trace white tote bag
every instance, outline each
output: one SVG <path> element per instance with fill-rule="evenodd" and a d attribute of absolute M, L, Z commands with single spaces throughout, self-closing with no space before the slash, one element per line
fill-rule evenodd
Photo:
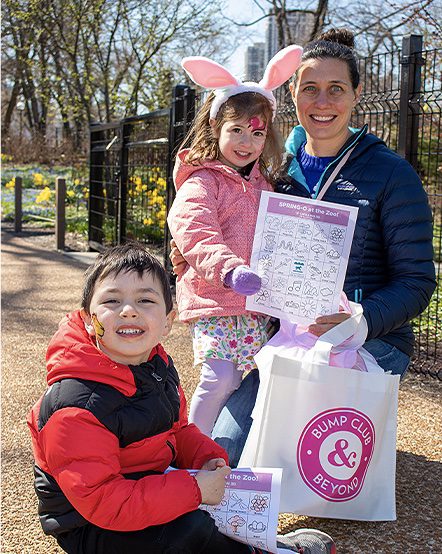
<path fill-rule="evenodd" d="M 311 350 L 304 351 L 279 344 L 275 348 L 270 341 L 255 358 L 260 372 L 260 386 L 252 415 L 253 421 L 238 467 L 258 466 L 283 468 L 280 512 L 292 512 L 297 514 L 341 519 L 382 521 L 396 519 L 395 498 L 396 437 L 399 376 L 385 374 L 382 370 L 365 372 L 328 365 L 331 349 L 349 338 L 357 330 L 360 311 L 322 336 Z M 373 367 L 373 358 L 361 348 L 358 353 Z"/>

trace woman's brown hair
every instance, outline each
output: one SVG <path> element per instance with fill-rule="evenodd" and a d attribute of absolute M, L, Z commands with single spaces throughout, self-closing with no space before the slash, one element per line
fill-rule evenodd
<path fill-rule="evenodd" d="M 352 32 L 344 27 L 337 29 L 331 29 L 320 35 L 317 40 L 311 42 L 306 45 L 303 52 L 301 64 L 294 76 L 293 80 L 296 81 L 297 74 L 302 66 L 302 63 L 310 59 L 325 59 L 330 58 L 340 60 L 347 64 L 348 69 L 353 89 L 356 90 L 360 81 L 359 70 L 354 48 L 354 36 Z"/>

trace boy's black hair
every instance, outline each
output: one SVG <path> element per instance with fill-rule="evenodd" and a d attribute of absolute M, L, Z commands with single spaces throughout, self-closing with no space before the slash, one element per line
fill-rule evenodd
<path fill-rule="evenodd" d="M 136 271 L 141 278 L 144 272 L 149 273 L 160 282 L 166 307 L 166 312 L 169 313 L 173 308 L 173 304 L 172 295 L 167 274 L 163 266 L 148 250 L 143 244 L 135 241 L 131 241 L 117 246 L 108 248 L 104 253 L 99 254 L 93 265 L 89 267 L 84 276 L 84 283 L 82 295 L 81 306 L 89 314 L 91 300 L 93 295 L 96 283 L 102 280 L 111 274 L 117 275 L 122 272 Z"/>
<path fill-rule="evenodd" d="M 349 29 L 342 28 L 340 29 L 331 29 L 319 36 L 317 40 L 311 42 L 306 45 L 302 57 L 302 62 L 312 59 L 325 59 L 329 58 L 341 60 L 347 64 L 352 85 L 354 90 L 358 87 L 360 80 L 358 65 L 354 49 L 354 35 Z M 297 71 L 294 76 L 294 80 L 296 80 Z"/>

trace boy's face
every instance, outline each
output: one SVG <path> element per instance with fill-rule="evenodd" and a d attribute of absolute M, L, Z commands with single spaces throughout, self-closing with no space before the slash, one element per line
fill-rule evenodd
<path fill-rule="evenodd" d="M 115 361 L 124 364 L 137 365 L 148 360 L 151 350 L 169 333 L 175 314 L 174 310 L 167 314 L 161 284 L 150 273 L 144 272 L 142 277 L 135 271 L 109 275 L 96 283 L 90 306 L 90 315 L 82 309 L 82 316 L 86 324 L 86 329 L 90 335 L 96 337 L 98 348 L 110 358 Z"/>

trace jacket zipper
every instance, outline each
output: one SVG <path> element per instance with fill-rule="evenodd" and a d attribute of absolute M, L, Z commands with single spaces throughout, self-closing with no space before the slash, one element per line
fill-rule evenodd
<path fill-rule="evenodd" d="M 175 460 L 176 456 L 176 452 L 174 447 L 172 443 L 168 440 L 166 440 L 166 442 L 167 446 L 171 449 L 172 453 L 172 458 L 171 463 Z"/>
<path fill-rule="evenodd" d="M 362 300 L 363 295 L 362 294 L 362 288 L 360 288 L 354 290 L 354 302 L 356 303 L 360 303 Z"/>

